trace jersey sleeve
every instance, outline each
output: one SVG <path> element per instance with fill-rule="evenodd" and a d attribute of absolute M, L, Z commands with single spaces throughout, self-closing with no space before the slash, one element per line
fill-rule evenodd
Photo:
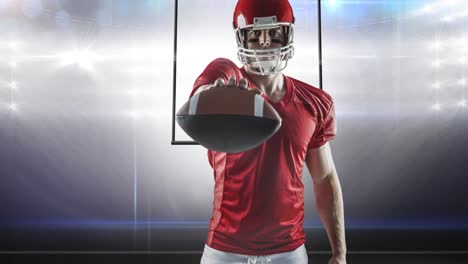
<path fill-rule="evenodd" d="M 223 78 L 226 83 L 228 81 L 229 77 L 234 76 L 238 81 L 240 78 L 240 72 L 238 67 L 231 61 L 227 59 L 223 58 L 218 58 L 211 62 L 205 69 L 201 74 L 195 81 L 190 97 L 192 97 L 200 86 L 209 84 L 213 84 L 218 78 Z"/>
<path fill-rule="evenodd" d="M 336 134 L 336 125 L 335 108 L 332 100 L 330 106 L 327 113 L 323 119 L 318 123 L 314 133 L 309 143 L 308 148 L 318 148 L 322 146 L 327 142 L 335 138 Z"/>

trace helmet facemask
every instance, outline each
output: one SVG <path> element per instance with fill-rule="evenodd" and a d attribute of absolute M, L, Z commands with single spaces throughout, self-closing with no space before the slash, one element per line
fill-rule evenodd
<path fill-rule="evenodd" d="M 288 60 L 292 58 L 294 54 L 293 35 L 293 23 L 277 23 L 276 16 L 271 17 L 254 17 L 254 25 L 248 25 L 235 29 L 237 43 L 238 45 L 238 57 L 241 62 L 248 67 L 251 72 L 260 75 L 269 75 L 279 73 L 287 67 Z M 275 29 L 273 28 L 281 28 L 285 38 L 285 40 L 281 47 L 268 49 L 259 48 L 255 49 L 247 49 L 246 32 L 253 30 Z"/>

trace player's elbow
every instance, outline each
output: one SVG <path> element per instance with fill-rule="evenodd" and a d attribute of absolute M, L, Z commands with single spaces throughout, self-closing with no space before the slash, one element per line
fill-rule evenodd
<path fill-rule="evenodd" d="M 330 182 L 330 181 L 334 175 L 333 176 L 333 172 L 329 171 L 331 172 L 326 172 L 316 173 L 312 175 L 313 184 L 316 185 L 321 185 L 325 183 Z"/>
<path fill-rule="evenodd" d="M 330 166 L 326 166 L 324 170 L 323 166 L 322 169 L 312 170 L 311 171 L 313 184 L 315 185 L 319 185 L 327 183 L 331 183 L 333 184 L 339 181 L 338 179 L 338 175 L 335 167 L 333 163 L 332 163 L 328 165 Z"/>

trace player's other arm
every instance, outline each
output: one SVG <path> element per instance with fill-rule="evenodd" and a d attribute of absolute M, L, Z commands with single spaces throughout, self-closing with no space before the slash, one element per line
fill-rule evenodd
<path fill-rule="evenodd" d="M 344 213 L 342 192 L 339 180 L 333 160 L 329 144 L 327 143 L 319 148 L 310 148 L 307 153 L 305 161 L 313 180 L 313 186 L 316 202 L 317 209 L 322 222 L 327 232 L 333 253 L 333 257 L 329 263 L 346 263 L 346 251 L 347 251 L 345 239 Z"/>
<path fill-rule="evenodd" d="M 190 97 L 196 94 L 210 89 L 215 87 L 228 86 L 238 86 L 243 88 L 247 88 L 248 82 L 239 75 L 237 66 L 229 60 L 224 58 L 218 58 L 211 62 L 197 78 L 195 81 Z"/>

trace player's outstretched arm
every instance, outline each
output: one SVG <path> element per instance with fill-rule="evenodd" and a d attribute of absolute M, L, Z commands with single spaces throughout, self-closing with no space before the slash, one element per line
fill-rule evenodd
<path fill-rule="evenodd" d="M 345 239 L 344 214 L 342 192 L 339 180 L 333 160 L 329 144 L 327 143 L 321 147 L 313 149 L 309 149 L 305 161 L 313 180 L 313 186 L 316 202 L 317 209 L 328 236 L 333 252 L 333 257 L 328 264 L 346 264 L 346 251 L 347 251 Z"/>

